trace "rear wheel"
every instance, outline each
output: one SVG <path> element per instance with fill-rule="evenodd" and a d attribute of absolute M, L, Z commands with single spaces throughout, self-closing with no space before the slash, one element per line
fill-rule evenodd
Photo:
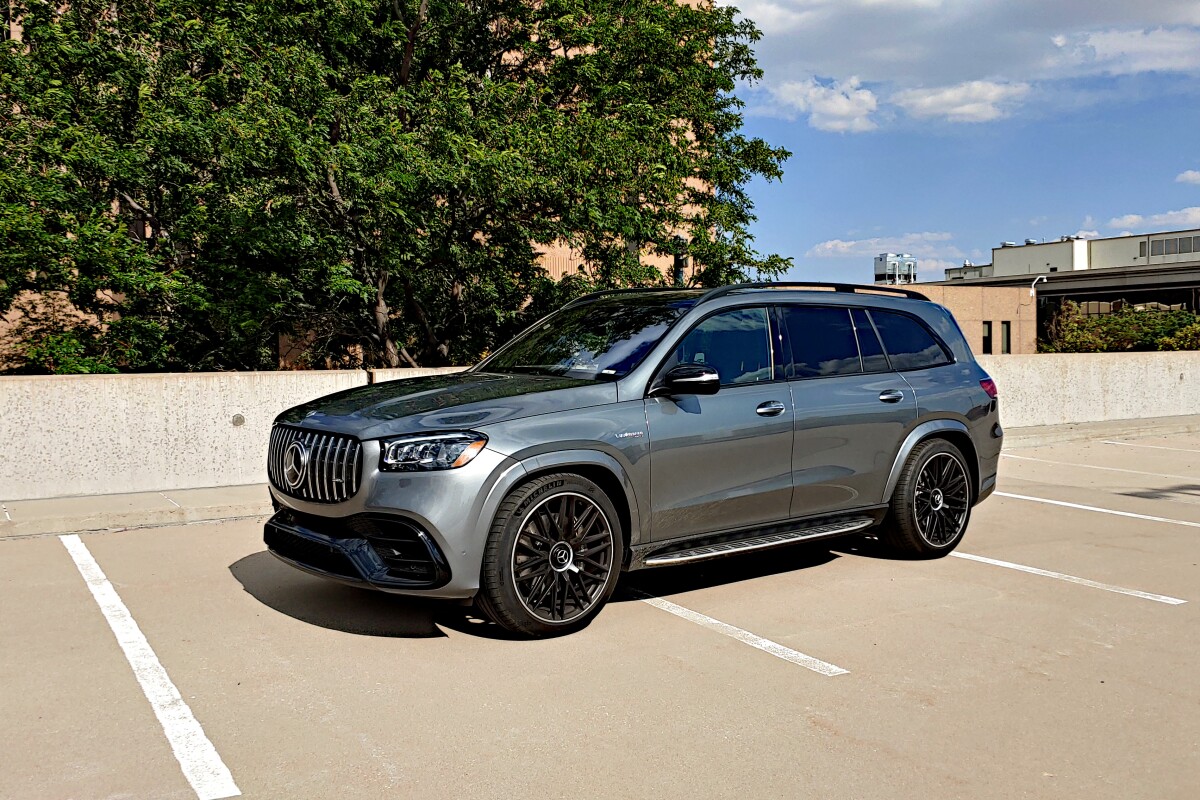
<path fill-rule="evenodd" d="M 577 474 L 559 473 L 533 479 L 515 489 L 502 504 L 491 529 L 484 555 L 478 604 L 487 617 L 508 630 L 528 636 L 550 636 L 574 631 L 586 625 L 611 596 L 619 573 L 623 541 L 615 508 L 603 490 L 595 483 Z"/>
<path fill-rule="evenodd" d="M 951 443 L 942 439 L 929 439 L 917 445 L 906 462 L 892 497 L 890 519 L 881 532 L 881 540 L 899 554 L 920 558 L 938 558 L 954 550 L 964 534 L 970 517 L 972 496 L 969 471 L 962 453 Z"/>

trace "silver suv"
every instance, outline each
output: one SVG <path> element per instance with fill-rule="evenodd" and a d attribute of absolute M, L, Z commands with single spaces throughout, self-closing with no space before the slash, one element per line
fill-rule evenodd
<path fill-rule="evenodd" d="M 878 286 L 740 284 L 712 290 L 621 290 L 587 295 L 545 318 L 467 372 L 375 384 L 331 395 L 286 411 L 274 421 L 267 465 L 276 512 L 264 529 L 269 551 L 295 567 L 323 577 L 390 592 L 474 601 L 499 626 L 529 636 L 555 635 L 585 626 L 611 596 L 621 571 L 686 563 L 874 528 L 881 540 L 902 556 L 937 557 L 952 551 L 965 533 L 972 507 L 994 490 L 1002 438 L 995 385 L 975 361 L 951 313 L 914 292 Z"/>

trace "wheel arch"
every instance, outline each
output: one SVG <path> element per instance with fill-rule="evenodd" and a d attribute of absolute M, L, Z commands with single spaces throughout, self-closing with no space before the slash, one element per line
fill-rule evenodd
<path fill-rule="evenodd" d="M 581 450 L 566 450 L 539 455 L 522 462 L 526 470 L 522 483 L 554 472 L 572 472 L 595 482 L 603 489 L 617 510 L 623 533 L 623 544 L 627 555 L 631 546 L 641 542 L 641 525 L 637 499 L 631 482 L 621 465 L 612 457 L 599 451 Z"/>
<path fill-rule="evenodd" d="M 966 425 L 958 420 L 948 419 L 937 419 L 924 422 L 915 427 L 906 437 L 900 447 L 893 462 L 884 491 L 882 499 L 883 504 L 890 502 L 904 466 L 913 450 L 923 441 L 938 438 L 946 440 L 957 447 L 966 459 L 971 478 L 973 502 L 978 502 L 980 491 L 980 469 L 978 455 L 973 441 Z"/>

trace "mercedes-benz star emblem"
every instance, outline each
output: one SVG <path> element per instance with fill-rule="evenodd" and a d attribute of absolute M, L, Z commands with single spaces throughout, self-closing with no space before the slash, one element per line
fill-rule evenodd
<path fill-rule="evenodd" d="M 309 458 L 309 451 L 301 441 L 294 441 L 286 448 L 283 459 L 283 477 L 289 489 L 297 489 L 304 480 Z"/>

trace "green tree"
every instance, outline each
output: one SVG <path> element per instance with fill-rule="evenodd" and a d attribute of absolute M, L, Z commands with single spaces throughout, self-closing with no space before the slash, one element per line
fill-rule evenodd
<path fill-rule="evenodd" d="M 1112 313 L 1089 317 L 1083 314 L 1078 304 L 1068 300 L 1063 302 L 1049 320 L 1045 339 L 1038 344 L 1040 352 L 1110 352 L 1195 349 L 1195 332 L 1200 326 L 1200 316 L 1186 311 L 1139 310 L 1128 306 Z"/>
<path fill-rule="evenodd" d="M 279 334 L 305 337 L 313 366 L 432 364 L 471 361 L 547 308 L 587 288 L 661 283 L 658 271 L 639 262 L 638 252 L 673 253 L 681 233 L 701 286 L 785 270 L 787 260 L 754 252 L 748 228 L 754 217 L 745 187 L 753 177 L 778 178 L 787 152 L 743 135 L 737 83 L 760 78 L 751 48 L 759 32 L 729 7 L 694 7 L 669 0 L 499 0 L 495 2 L 436 0 L 137 0 L 59 3 L 17 0 L 24 39 L 0 46 L 0 236 L 0 312 L 19 298 L 62 291 L 80 313 L 26 327 L 28 368 L 214 369 L 271 367 Z M 537 265 L 537 249 L 561 241 L 583 253 L 585 273 L 555 285 Z"/>

